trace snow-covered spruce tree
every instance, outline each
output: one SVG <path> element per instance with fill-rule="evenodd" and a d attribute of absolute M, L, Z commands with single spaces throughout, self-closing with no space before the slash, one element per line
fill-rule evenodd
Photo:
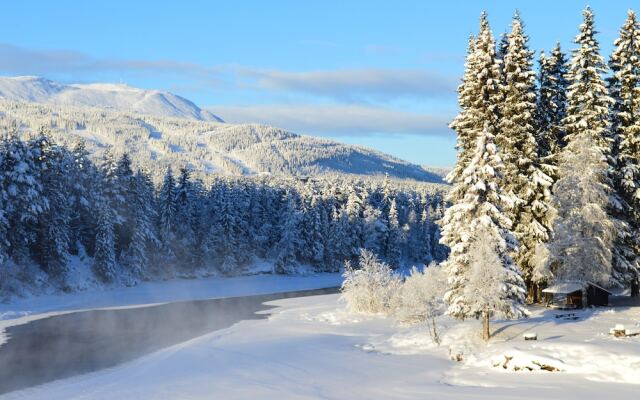
<path fill-rule="evenodd" d="M 570 83 L 567 94 L 567 115 L 564 122 L 568 142 L 579 136 L 585 136 L 607 157 L 610 153 L 610 135 L 609 108 L 612 102 L 604 82 L 603 77 L 607 70 L 606 64 L 600 53 L 599 45 L 595 37 L 594 16 L 590 8 L 586 8 L 583 12 L 584 20 L 580 27 L 580 31 L 575 40 L 578 46 L 573 52 L 569 67 L 568 77 Z"/>
<path fill-rule="evenodd" d="M 360 253 L 363 243 L 363 200 L 360 192 L 360 188 L 353 186 L 349 187 L 349 193 L 345 207 L 345 211 L 349 222 L 349 229 L 348 236 L 344 238 L 348 245 L 351 259 L 357 259 Z"/>
<path fill-rule="evenodd" d="M 608 286 L 612 269 L 612 249 L 616 234 L 615 225 L 606 211 L 610 198 L 610 186 L 606 183 L 608 166 L 602 150 L 592 144 L 593 142 L 587 134 L 573 136 L 565 149 L 560 155 L 559 166 L 560 179 L 555 183 L 554 204 L 558 214 L 554 219 L 554 238 L 548 243 L 550 270 L 556 281 L 592 282 Z"/>
<path fill-rule="evenodd" d="M 451 254 L 443 264 L 448 274 L 448 289 L 443 299 L 448 305 L 447 313 L 455 318 L 464 319 L 469 317 L 482 318 L 484 327 L 483 336 L 488 340 L 488 320 L 493 315 L 508 318 L 517 318 L 527 315 L 524 307 L 525 285 L 518 268 L 509 255 L 517 248 L 517 242 L 510 230 L 511 221 L 503 211 L 513 206 L 512 197 L 503 194 L 500 187 L 502 168 L 502 163 L 488 125 L 478 138 L 475 155 L 465 170 L 456 188 L 463 196 L 448 208 L 442 221 L 442 243 L 450 246 Z M 468 287 L 478 287 L 485 281 L 478 281 L 481 267 L 488 272 L 498 268 L 501 272 L 495 276 L 497 280 L 487 289 L 492 297 L 492 303 L 479 303 Z M 485 260 L 480 259 L 478 245 L 479 237 L 491 248 L 491 265 Z"/>
<path fill-rule="evenodd" d="M 458 158 L 455 166 L 445 179 L 452 184 L 457 181 L 473 156 L 475 150 L 476 138 L 483 129 L 486 121 L 494 125 L 498 117 L 498 108 L 503 96 L 501 92 L 502 80 L 502 60 L 499 58 L 505 54 L 497 55 L 495 41 L 489 25 L 487 14 L 483 12 L 480 18 L 480 30 L 478 36 L 470 38 L 462 83 L 458 88 L 458 102 L 461 110 L 449 126 L 457 133 L 457 142 Z M 505 52 L 507 43 L 503 41 L 500 49 Z M 507 36 L 502 37 L 506 40 Z"/>
<path fill-rule="evenodd" d="M 320 227 L 323 258 L 320 263 L 320 267 L 319 271 L 326 272 L 333 272 L 336 266 L 334 249 L 331 249 L 334 243 L 331 238 L 332 228 L 333 223 L 332 214 L 333 201 L 329 200 L 325 195 L 320 195 L 320 199 L 318 204 L 319 208 Z M 326 255 L 328 251 L 330 255 Z"/>
<path fill-rule="evenodd" d="M 242 206 L 243 200 L 241 191 L 234 188 L 227 188 L 222 198 L 222 207 L 219 215 L 220 233 L 222 236 L 222 240 L 218 249 L 220 258 L 222 262 L 220 269 L 225 274 L 231 274 L 238 273 L 238 268 L 245 266 L 246 262 L 251 259 L 251 253 L 245 238 L 244 230 L 246 223 L 241 215 L 239 215 L 240 211 L 246 208 Z"/>
<path fill-rule="evenodd" d="M 363 234 L 364 240 L 363 247 L 376 254 L 381 254 L 384 243 L 384 240 L 387 229 L 386 225 L 382 223 L 381 211 L 375 207 L 367 200 L 363 213 L 364 223 L 364 230 Z"/>
<path fill-rule="evenodd" d="M 318 266 L 322 264 L 324 257 L 324 250 L 323 235 L 321 222 L 320 203 L 317 194 L 311 194 L 309 200 L 305 201 L 301 227 L 301 235 L 303 244 L 302 251 L 305 261 L 313 265 Z"/>
<path fill-rule="evenodd" d="M 425 207 L 421 214 L 419 226 L 420 232 L 420 243 L 417 250 L 417 257 L 418 261 L 426 265 L 433 261 L 434 256 L 433 253 L 433 243 L 432 232 L 434 223 L 431 219 L 430 221 L 427 207 Z"/>
<path fill-rule="evenodd" d="M 4 265 L 4 263 L 8 258 L 8 251 L 9 243 L 7 239 L 7 234 L 9 227 L 6 210 L 7 207 L 6 202 L 7 195 L 6 194 L 6 189 L 4 179 L 5 175 L 3 169 L 1 174 L 0 172 L 0 265 Z M 5 150 L 4 141 L 0 141 L 0 168 L 4 167 Z"/>
<path fill-rule="evenodd" d="M 69 177 L 69 172 L 72 168 L 72 161 L 67 152 L 53 143 L 47 135 L 43 133 L 34 141 L 40 149 L 40 156 L 37 162 L 40 173 L 37 179 L 43 184 L 43 194 L 48 202 L 48 207 L 39 217 L 36 229 L 36 241 L 32 246 L 32 253 L 41 266 L 52 278 L 62 282 L 66 279 L 68 253 L 70 237 L 70 217 L 71 211 L 67 191 L 70 186 Z"/>
<path fill-rule="evenodd" d="M 327 239 L 324 254 L 325 257 L 324 262 L 326 268 L 330 271 L 338 271 L 347 256 L 344 256 L 347 252 L 344 239 L 347 234 L 347 216 L 339 210 L 335 204 L 331 205 L 329 226 L 327 230 Z"/>
<path fill-rule="evenodd" d="M 620 37 L 614 41 L 615 48 L 610 58 L 609 65 L 612 73 L 608 80 L 609 92 L 614 101 L 611 112 L 613 146 L 612 157 L 613 170 L 612 174 L 615 190 L 621 200 L 617 216 L 629 226 L 628 236 L 618 238 L 618 243 L 623 242 L 624 246 L 618 246 L 618 252 L 629 251 L 624 258 L 629 261 L 631 268 L 616 268 L 614 272 L 616 281 L 628 282 L 638 275 L 638 264 L 637 255 L 640 248 L 640 186 L 640 25 L 637 20 L 635 12 L 630 10 L 626 20 L 620 31 Z"/>
<path fill-rule="evenodd" d="M 424 256 L 425 245 L 430 245 L 430 238 L 424 236 L 425 230 L 421 221 L 418 212 L 420 211 L 416 204 L 412 202 L 407 216 L 407 222 L 404 228 L 406 240 L 403 247 L 406 249 L 406 258 L 409 260 L 416 261 L 421 263 L 428 264 L 427 260 Z"/>
<path fill-rule="evenodd" d="M 460 106 L 461 110 L 450 126 L 458 135 L 458 155 L 456 164 L 446 178 L 453 186 L 448 195 L 447 200 L 454 203 L 465 195 L 457 190 L 463 172 L 474 155 L 477 139 L 487 124 L 493 129 L 493 133 L 497 132 L 498 114 L 498 106 L 502 100 L 500 63 L 496 56 L 496 44 L 488 22 L 487 14 L 483 12 L 480 18 L 480 31 L 474 43 L 470 42 L 462 85 L 458 89 Z"/>
<path fill-rule="evenodd" d="M 36 161 L 40 156 L 40 148 L 33 142 L 27 143 L 19 139 L 15 131 L 10 133 L 4 140 L 2 163 L 0 167 L 2 179 L 2 192 L 4 204 L 4 216 L 8 228 L 6 233 L 7 253 L 14 261 L 19 262 L 27 261 L 29 256 L 29 245 L 35 241 L 35 236 L 32 228 L 41 213 L 48 209 L 48 201 L 43 194 L 43 188 L 40 180 Z"/>
<path fill-rule="evenodd" d="M 157 203 L 158 207 L 158 213 L 159 227 L 162 239 L 165 245 L 171 240 L 174 228 L 177 206 L 176 202 L 177 198 L 176 187 L 171 167 L 169 167 L 165 175 L 162 185 L 158 194 L 158 199 Z"/>
<path fill-rule="evenodd" d="M 172 244 L 174 254 L 181 261 L 179 267 L 184 272 L 191 273 L 195 267 L 196 244 L 195 229 L 195 204 L 196 196 L 195 187 L 191 179 L 191 172 L 189 168 L 185 166 L 180 169 L 180 174 L 177 180 L 176 191 L 176 213 L 175 220 L 179 223 L 176 223 L 174 230 L 176 234 L 176 242 Z"/>
<path fill-rule="evenodd" d="M 394 268 L 400 268 L 401 248 L 401 233 L 398 218 L 398 212 L 395 199 L 391 199 L 387 219 L 386 218 L 387 226 L 385 241 L 385 257 L 388 263 Z"/>
<path fill-rule="evenodd" d="M 544 172 L 551 168 L 542 164 L 539 158 L 536 139 L 536 101 L 535 74 L 532 69 L 533 59 L 533 52 L 528 49 L 528 38 L 524 33 L 520 15 L 516 14 L 512 23 L 512 30 L 507 36 L 508 42 L 503 61 L 503 87 L 504 99 L 500 106 L 500 116 L 499 131 L 495 139 L 500 151 L 500 155 L 504 164 L 504 170 L 500 186 L 504 192 L 514 197 L 515 206 L 505 211 L 513 223 L 512 229 L 518 241 L 519 246 L 514 258 L 521 270 L 529 288 L 532 283 L 533 260 L 536 247 L 549 239 L 551 227 L 551 212 L 550 207 L 552 179 Z"/>
<path fill-rule="evenodd" d="M 115 158 L 112 148 L 108 148 L 103 154 L 100 167 L 101 177 L 101 188 L 100 192 L 102 197 L 109 202 L 109 205 L 114 214 L 112 223 L 116 226 L 121 224 L 124 222 L 123 217 L 118 213 L 122 210 L 123 204 L 127 202 L 122 195 L 122 190 L 119 184 L 118 175 L 118 164 Z"/>
<path fill-rule="evenodd" d="M 301 217 L 299 211 L 297 210 L 295 197 L 290 192 L 285 199 L 285 205 L 283 209 L 281 227 L 282 225 L 280 239 L 276 246 L 277 255 L 274 267 L 276 273 L 281 274 L 291 274 L 296 272 L 298 264 L 297 259 L 297 255 L 299 251 L 301 243 L 300 234 L 300 223 Z"/>
<path fill-rule="evenodd" d="M 70 250 L 71 254 L 78 254 L 80 246 L 84 247 L 89 255 L 93 255 L 95 244 L 95 215 L 94 215 L 97 192 L 96 188 L 100 177 L 97 167 L 89 160 L 89 153 L 86 148 L 84 141 L 79 141 L 75 143 L 70 155 L 73 160 L 73 168 L 71 168 L 69 181 L 71 186 L 68 189 L 68 198 L 72 212 L 69 224 L 71 229 Z"/>
<path fill-rule="evenodd" d="M 557 165 L 557 156 L 565 144 L 564 118 L 566 117 L 567 90 L 568 88 L 566 56 L 562 51 L 558 42 L 548 57 L 543 51 L 540 56 L 538 82 L 539 88 L 536 105 L 536 116 L 538 151 L 540 156 L 545 164 L 553 166 Z M 555 178 L 557 176 L 554 169 L 548 172 Z"/>
<path fill-rule="evenodd" d="M 473 145 L 475 138 L 474 123 L 475 121 L 472 106 L 477 94 L 473 90 L 477 89 L 475 82 L 478 72 L 475 64 L 475 51 L 476 37 L 470 36 L 465 64 L 465 69 L 461 84 L 458 87 L 458 103 L 461 110 L 451 123 L 449 127 L 457 133 L 457 140 L 456 147 L 458 154 L 458 160 L 455 166 L 447 177 L 448 182 L 453 182 L 457 180 L 469 161 L 473 150 Z"/>
<path fill-rule="evenodd" d="M 505 31 L 500 36 L 500 40 L 497 45 L 497 47 L 496 58 L 501 61 L 500 65 L 502 69 L 504 65 L 503 61 L 508 51 L 510 40 L 509 33 Z"/>
<path fill-rule="evenodd" d="M 124 153 L 118 160 L 115 173 L 116 174 L 114 183 L 115 187 L 116 198 L 112 203 L 119 217 L 118 222 L 114 227 L 114 231 L 116 236 L 116 253 L 118 260 L 126 252 L 130 244 L 133 233 L 132 228 L 134 224 L 134 201 L 133 197 L 135 188 L 134 177 L 132 166 L 132 162 L 128 154 Z"/>
<path fill-rule="evenodd" d="M 609 286 L 612 267 L 612 249 L 619 223 L 607 213 L 614 199 L 607 163 L 610 152 L 610 136 L 609 107 L 612 101 L 608 95 L 602 76 L 607 67 L 599 51 L 599 45 L 595 38 L 593 12 L 588 8 L 583 11 L 584 20 L 576 40 L 578 47 L 573 53 L 569 71 L 570 84 L 567 99 L 567 115 L 564 122 L 567 135 L 567 145 L 560 154 L 558 165 L 558 178 L 554 187 L 554 205 L 558 212 L 554 220 L 554 237 L 549 244 L 551 272 L 557 280 L 585 282 L 590 281 Z"/>
<path fill-rule="evenodd" d="M 133 209 L 133 218 L 132 235 L 127 252 L 126 262 L 132 275 L 137 278 L 148 276 L 149 256 L 159 245 L 153 223 L 156 217 L 154 206 L 154 188 L 147 174 L 138 171 L 134 178 L 134 186 L 132 191 Z"/>
<path fill-rule="evenodd" d="M 117 275 L 116 264 L 115 245 L 115 241 L 113 229 L 113 224 L 114 214 L 109 205 L 106 201 L 102 201 L 97 211 L 97 228 L 94 261 L 93 267 L 95 275 L 105 282 L 110 282 L 114 280 Z"/>

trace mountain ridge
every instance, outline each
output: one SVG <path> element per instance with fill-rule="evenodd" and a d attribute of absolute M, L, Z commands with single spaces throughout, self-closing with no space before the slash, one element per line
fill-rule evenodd
<path fill-rule="evenodd" d="M 330 139 L 301 135 L 278 128 L 257 124 L 228 124 L 215 116 L 211 117 L 190 101 L 166 92 L 133 88 L 126 85 L 108 83 L 64 84 L 38 77 L 18 77 L 14 78 L 0 78 L 0 125 L 7 129 L 17 128 L 20 134 L 27 135 L 45 129 L 59 143 L 71 146 L 79 139 L 83 139 L 96 162 L 109 150 L 117 156 L 125 152 L 131 154 L 138 167 L 148 170 L 157 181 L 171 165 L 175 169 L 187 165 L 203 180 L 208 180 L 207 174 L 305 176 L 339 174 L 367 176 L 389 176 L 394 178 L 436 183 L 442 183 L 442 179 L 437 173 L 387 154 L 362 146 L 344 144 Z M 150 97 L 161 105 L 147 101 L 145 97 Z M 135 103 L 136 98 L 142 105 Z"/>
<path fill-rule="evenodd" d="M 224 122 L 221 118 L 207 110 L 202 109 L 189 100 L 167 91 L 157 90 L 149 90 L 132 87 L 125 84 L 103 83 L 80 83 L 66 84 L 35 76 L 20 76 L 18 77 L 0 77 L 0 98 L 11 101 L 20 101 L 67 106 L 83 106 L 113 109 L 118 111 L 133 112 L 144 114 L 194 119 L 198 120 Z"/>

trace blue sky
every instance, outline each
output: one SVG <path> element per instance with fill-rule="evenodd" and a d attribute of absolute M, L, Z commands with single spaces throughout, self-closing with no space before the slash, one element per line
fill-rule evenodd
<path fill-rule="evenodd" d="M 479 12 L 487 10 L 495 36 L 507 30 L 515 10 L 520 9 L 533 50 L 550 49 L 558 39 L 565 49 L 570 49 L 581 18 L 581 10 L 589 3 L 594 10 L 602 48 L 606 56 L 629 7 L 640 9 L 638 1 L 470 1 L 277 1 L 190 1 L 169 2 L 151 1 L 26 1 L 4 3 L 0 28 L 0 73 L 4 75 L 38 75 L 67 82 L 121 81 L 133 86 L 171 90 L 213 111 L 229 122 L 262 122 L 299 132 L 370 146 L 416 163 L 437 166 L 453 165 L 455 136 L 445 127 L 456 112 L 455 88 L 461 75 L 468 36 L 476 32 Z"/>

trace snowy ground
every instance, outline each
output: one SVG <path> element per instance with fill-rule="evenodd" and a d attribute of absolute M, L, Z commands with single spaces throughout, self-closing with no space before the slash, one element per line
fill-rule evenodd
<path fill-rule="evenodd" d="M 276 301 L 269 320 L 244 321 L 233 326 L 157 352 L 114 368 L 8 394 L 3 399 L 285 399 L 375 399 L 546 398 L 581 399 L 609 397 L 635 398 L 640 388 L 640 337 L 614 338 L 607 333 L 616 324 L 624 324 L 630 328 L 639 328 L 640 307 L 577 311 L 577 321 L 554 317 L 561 312 L 535 308 L 531 319 L 494 324 L 496 336 L 487 347 L 477 336 L 480 327 L 477 321 L 455 322 L 445 318 L 441 320 L 442 345 L 434 345 L 424 327 L 402 328 L 381 317 L 352 315 L 346 312 L 338 301 L 338 294 Z M 559 368 L 561 372 L 529 371 L 524 367 L 536 367 L 536 363 Z M 540 340 L 525 342 L 521 337 L 524 332 L 536 332 Z M 504 369 L 505 356 L 513 357 Z M 463 361 L 450 359 L 457 354 Z"/>

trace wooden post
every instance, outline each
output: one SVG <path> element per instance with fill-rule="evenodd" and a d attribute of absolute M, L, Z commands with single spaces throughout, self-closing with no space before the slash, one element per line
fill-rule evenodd
<path fill-rule="evenodd" d="M 486 311 L 482 313 L 483 325 L 483 338 L 485 341 L 489 341 L 491 335 L 490 334 L 489 316 L 489 312 Z"/>

